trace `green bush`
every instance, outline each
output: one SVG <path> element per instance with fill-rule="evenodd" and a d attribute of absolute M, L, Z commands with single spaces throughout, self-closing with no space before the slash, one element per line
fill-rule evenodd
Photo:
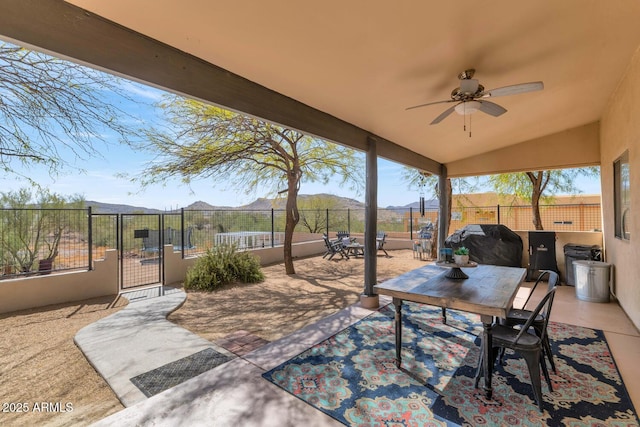
<path fill-rule="evenodd" d="M 235 246 L 221 245 L 208 250 L 206 254 L 200 257 L 196 262 L 194 266 L 187 271 L 184 287 L 187 289 L 211 291 L 221 286 L 238 281 L 245 283 L 254 283 L 264 281 L 264 276 L 261 270 L 259 259 L 254 255 L 248 252 L 237 252 Z"/>

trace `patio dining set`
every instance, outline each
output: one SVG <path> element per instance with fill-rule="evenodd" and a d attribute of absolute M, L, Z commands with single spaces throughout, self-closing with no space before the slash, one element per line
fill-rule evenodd
<path fill-rule="evenodd" d="M 345 231 L 338 231 L 334 239 L 329 238 L 328 234 L 323 234 L 323 238 L 326 248 L 323 258 L 330 260 L 336 255 L 340 255 L 340 259 L 348 259 L 352 257 L 356 258 L 364 256 L 364 245 L 358 241 L 356 237 L 351 237 L 349 232 Z M 384 247 L 387 235 L 383 232 L 378 232 L 376 236 L 376 250 L 384 253 L 387 258 L 389 255 Z"/>
<path fill-rule="evenodd" d="M 552 371 L 557 372 L 547 334 L 547 327 L 556 288 L 559 283 L 558 273 L 551 271 L 542 271 L 530 292 L 529 298 L 540 282 L 545 281 L 549 284 L 546 294 L 533 310 L 514 309 L 513 304 L 516 294 L 525 277 L 526 269 L 522 268 L 475 264 L 465 279 L 452 278 L 434 266 L 414 270 L 375 286 L 376 293 L 392 296 L 395 309 L 396 364 L 399 369 L 402 363 L 402 312 L 403 302 L 407 301 L 442 307 L 442 323 L 447 323 L 446 309 L 455 309 L 480 315 L 483 328 L 480 356 L 476 370 L 475 385 L 477 389 L 481 376 L 484 381 L 483 388 L 486 398 L 491 399 L 493 394 L 492 379 L 493 367 L 498 358 L 502 359 L 505 349 L 510 349 L 521 355 L 526 362 L 535 399 L 541 412 L 544 410 L 541 387 L 540 372 L 544 374 L 549 390 L 553 390 L 545 358 L 549 361 Z"/>

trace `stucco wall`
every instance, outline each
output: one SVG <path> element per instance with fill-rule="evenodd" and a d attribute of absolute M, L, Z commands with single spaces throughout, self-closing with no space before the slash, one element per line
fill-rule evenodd
<path fill-rule="evenodd" d="M 0 281 L 0 313 L 4 313 L 29 308 L 40 307 L 52 304 L 76 301 L 94 297 L 118 294 L 118 274 L 117 255 L 115 249 L 106 252 L 105 260 L 94 262 L 94 270 L 56 274 Z M 172 252 L 172 245 L 167 245 L 165 253 L 165 283 L 169 286 L 183 281 L 187 270 L 197 261 L 196 257 L 181 259 L 181 252 Z M 602 234 L 598 232 L 557 232 L 556 253 L 559 270 L 564 274 L 564 263 L 563 248 L 566 243 L 590 245 L 602 245 Z M 293 244 L 293 257 L 303 257 L 323 254 L 325 249 L 323 240 Z M 265 265 L 283 261 L 283 247 L 259 249 L 252 252 L 260 258 L 261 264 Z M 384 248 L 390 250 L 412 248 L 412 240 L 405 238 L 392 238 L 388 238 Z M 526 249 L 528 245 L 528 232 L 517 232 L 523 239 L 524 252 L 522 265 L 526 267 L 528 260 Z"/>
<path fill-rule="evenodd" d="M 640 51 L 635 52 L 625 76 L 612 96 L 601 122 L 601 157 L 602 197 L 604 232 L 604 238 L 608 262 L 613 263 L 614 289 L 620 304 L 637 328 L 640 328 L 640 246 L 640 237 L 636 231 L 640 229 L 640 159 L 640 78 Z M 630 221 L 631 241 L 624 241 L 614 236 L 614 203 L 613 180 L 613 163 L 627 148 L 629 152 L 631 199 L 631 211 L 635 213 Z"/>
<path fill-rule="evenodd" d="M 87 299 L 107 295 L 116 295 L 118 291 L 117 263 L 118 259 L 116 250 L 107 250 L 104 260 L 95 261 L 93 270 L 34 276 L 25 278 L 4 280 L 0 281 L 0 313 L 4 313 L 18 310 Z"/>
<path fill-rule="evenodd" d="M 186 275 L 187 269 L 193 265 L 198 257 L 187 258 L 183 260 L 180 252 L 173 252 L 171 244 L 165 247 L 165 284 L 169 285 L 178 283 L 183 281 Z M 292 245 L 293 257 L 303 257 L 320 254 L 324 253 L 324 241 L 312 241 L 314 242 L 298 243 Z M 283 246 L 272 248 L 266 248 L 253 250 L 252 253 L 256 255 L 260 258 L 261 265 L 266 265 L 282 261 L 284 256 L 283 251 Z"/>

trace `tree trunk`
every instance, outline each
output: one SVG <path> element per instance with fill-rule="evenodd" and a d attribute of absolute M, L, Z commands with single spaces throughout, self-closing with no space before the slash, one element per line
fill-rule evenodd
<path fill-rule="evenodd" d="M 540 212 L 539 203 L 540 197 L 540 193 L 535 191 L 532 194 L 532 210 L 533 224 L 536 230 L 543 230 L 543 227 Z"/>
<path fill-rule="evenodd" d="M 292 243 L 294 230 L 300 219 L 297 205 L 298 179 L 296 179 L 297 174 L 292 173 L 289 177 L 288 182 L 288 190 L 286 204 L 286 217 L 284 243 L 284 257 L 285 271 L 287 275 L 291 275 L 295 274 L 292 251 Z"/>
<path fill-rule="evenodd" d="M 536 172 L 527 172 L 527 175 L 530 180 L 532 184 L 531 202 L 532 210 L 532 220 L 535 230 L 543 230 L 543 227 L 540 212 L 539 205 L 540 199 L 546 183 L 544 172 L 540 171 Z"/>

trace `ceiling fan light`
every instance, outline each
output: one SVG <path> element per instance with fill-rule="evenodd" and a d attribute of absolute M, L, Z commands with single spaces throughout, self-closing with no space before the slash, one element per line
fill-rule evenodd
<path fill-rule="evenodd" d="M 481 105 L 479 101 L 472 100 L 472 101 L 461 102 L 455 106 L 455 110 L 457 114 L 462 115 L 469 115 L 474 113 L 480 109 Z"/>

